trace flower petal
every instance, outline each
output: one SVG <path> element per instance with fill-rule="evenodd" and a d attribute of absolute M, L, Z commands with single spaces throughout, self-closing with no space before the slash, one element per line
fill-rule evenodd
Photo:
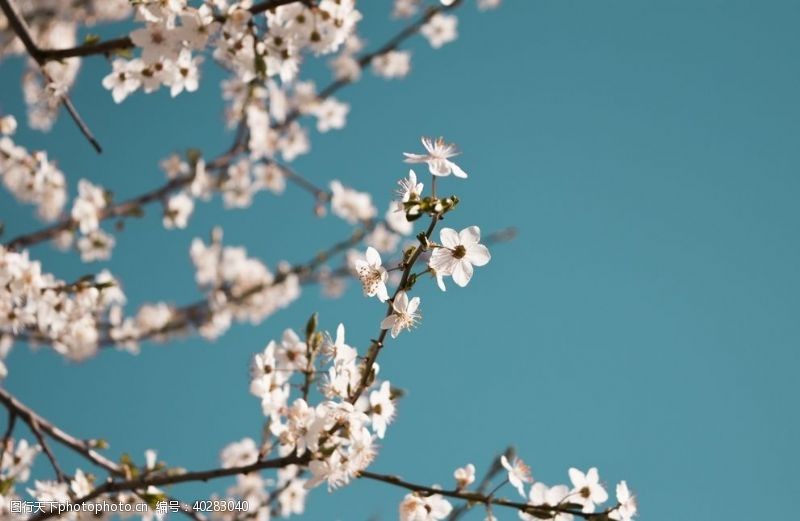
<path fill-rule="evenodd" d="M 465 258 L 471 263 L 476 266 L 483 266 L 489 262 L 491 258 L 488 248 L 484 245 L 480 244 L 476 244 L 467 248 L 467 254 Z"/>
<path fill-rule="evenodd" d="M 460 243 L 467 246 L 479 243 L 480 239 L 480 230 L 478 226 L 470 226 L 460 231 L 459 234 Z"/>
<path fill-rule="evenodd" d="M 473 268 L 471 264 L 462 260 L 456 264 L 455 268 L 452 275 L 454 282 L 461 287 L 465 287 L 469 282 L 472 277 L 473 273 Z"/>
<path fill-rule="evenodd" d="M 467 173 L 456 164 L 452 162 L 448 161 L 450 169 L 451 169 L 454 176 L 461 178 L 466 178 L 468 177 Z"/>
<path fill-rule="evenodd" d="M 459 235 L 454 229 L 450 228 L 443 228 L 440 232 L 440 238 L 442 245 L 443 245 L 449 248 L 455 248 L 459 243 Z"/>

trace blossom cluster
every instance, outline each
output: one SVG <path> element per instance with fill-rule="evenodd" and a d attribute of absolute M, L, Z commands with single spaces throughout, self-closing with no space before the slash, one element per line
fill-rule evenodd
<path fill-rule="evenodd" d="M 393 421 L 396 409 L 394 393 L 388 380 L 374 385 L 369 393 L 359 396 L 355 393 L 361 376 L 357 350 L 346 343 L 344 326 L 339 324 L 335 337 L 317 330 L 314 317 L 307 328 L 304 341 L 293 329 L 286 330 L 279 341 L 270 341 L 262 352 L 255 355 L 251 367 L 250 392 L 261 400 L 261 411 L 268 419 L 266 437 L 259 445 L 251 437 L 229 444 L 221 453 L 222 468 L 251 465 L 274 451 L 281 456 L 294 455 L 304 461 L 311 476 L 303 478 L 305 471 L 295 464 L 279 469 L 277 484 L 268 482 L 259 476 L 239 475 L 235 485 L 227 491 L 227 497 L 250 500 L 251 511 L 268 513 L 271 495 L 266 488 L 273 484 L 281 516 L 303 513 L 307 491 L 325 482 L 331 490 L 347 484 L 370 464 L 376 455 L 376 439 L 385 437 L 387 426 Z M 304 390 L 301 396 L 291 400 L 293 381 Z M 323 375 L 314 391 L 310 386 L 318 373 Z M 310 397 L 318 393 L 321 399 L 315 406 L 310 402 Z"/>
<path fill-rule="evenodd" d="M 207 338 L 216 338 L 227 330 L 233 320 L 259 323 L 279 309 L 286 307 L 300 296 L 299 277 L 284 264 L 278 266 L 277 273 L 273 273 L 259 260 L 248 256 L 246 250 L 241 247 L 222 246 L 222 229 L 216 229 L 212 234 L 212 239 L 208 244 L 197 238 L 193 240 L 190 251 L 191 258 L 196 270 L 195 278 L 198 285 L 206 291 L 209 305 L 209 315 L 199 328 L 200 333 Z"/>
<path fill-rule="evenodd" d="M 32 341 L 46 341 L 59 353 L 70 359 L 81 361 L 97 351 L 99 335 L 98 327 L 103 317 L 116 312 L 125 301 L 125 297 L 114 277 L 105 270 L 94 276 L 69 284 L 42 270 L 41 262 L 30 259 L 28 251 L 14 252 L 0 246 L 0 330 L 13 334 L 29 334 Z"/>
<path fill-rule="evenodd" d="M 13 438 L 8 438 L 0 449 L 0 496 L 0 518 L 7 519 L 12 519 L 11 502 L 20 500 L 20 496 L 15 492 L 15 485 L 27 482 L 30 477 L 30 472 L 37 455 L 42 449 L 37 445 L 32 445 L 25 439 L 14 440 Z"/>
<path fill-rule="evenodd" d="M 600 480 L 597 468 L 591 468 L 585 473 L 575 468 L 569 468 L 570 485 L 560 485 L 548 486 L 542 482 L 534 481 L 529 467 L 519 458 L 508 459 L 504 454 L 501 458 L 501 463 L 506 472 L 505 480 L 495 488 L 494 494 L 505 484 L 511 484 L 526 501 L 525 510 L 519 510 L 519 518 L 525 521 L 535 521 L 539 519 L 546 519 L 554 521 L 572 521 L 577 513 L 590 515 L 596 513 L 597 507 L 609 500 L 609 495 Z M 406 495 L 399 506 L 399 521 L 440 521 L 448 517 L 453 509 L 451 503 L 441 494 L 422 494 L 418 492 L 413 492 Z M 602 519 L 609 519 L 617 521 L 630 521 L 637 512 L 637 502 L 624 480 L 616 484 L 616 503 L 602 512 Z M 469 488 L 475 481 L 476 468 L 472 463 L 454 471 L 456 493 L 470 493 Z M 498 521 L 491 510 L 491 502 L 486 502 L 487 512 L 485 521 Z M 527 494 L 525 487 L 530 484 Z"/>
<path fill-rule="evenodd" d="M 45 2 L 24 1 L 15 3 L 19 13 L 26 21 L 33 41 L 42 49 L 55 49 L 75 46 L 78 42 L 78 33 L 81 28 L 128 18 L 131 12 L 130 3 L 126 0 L 83 0 L 76 2 L 58 0 Z M 41 67 L 31 58 L 22 77 L 23 94 L 28 108 L 28 122 L 31 127 L 45 131 L 49 130 L 55 121 L 61 104 L 61 96 L 69 91 L 75 82 L 81 63 L 78 58 L 48 61 Z M 8 56 L 25 54 L 26 50 L 21 41 L 14 36 L 5 17 L 0 13 L 0 60 Z"/>
<path fill-rule="evenodd" d="M 18 124 L 13 116 L 8 115 L 0 118 L 0 175 L 5 186 L 18 200 L 36 205 L 38 216 L 47 221 L 52 221 L 59 217 L 66 201 L 66 184 L 64 175 L 53 162 L 49 160 L 46 152 L 42 151 L 30 152 L 23 147 L 16 144 L 12 138 Z"/>
<path fill-rule="evenodd" d="M 187 5 L 186 0 L 175 0 L 168 2 L 142 3 L 137 6 L 136 18 L 146 24 L 130 33 L 131 42 L 141 50 L 141 57 L 129 60 L 118 58 L 113 63 L 113 71 L 104 80 L 104 86 L 111 90 L 115 101 L 119 102 L 139 88 L 151 93 L 164 85 L 168 86 L 172 96 L 197 90 L 199 83 L 199 66 L 203 58 L 192 54 L 213 46 L 213 57 L 244 83 L 276 76 L 287 83 L 295 78 L 305 49 L 319 55 L 335 51 L 353 31 L 361 16 L 355 8 L 355 0 L 322 0 L 317 6 L 298 2 L 269 10 L 265 15 L 266 29 L 261 32 L 259 22 L 250 10 L 251 2 L 206 2 L 197 8 Z"/>

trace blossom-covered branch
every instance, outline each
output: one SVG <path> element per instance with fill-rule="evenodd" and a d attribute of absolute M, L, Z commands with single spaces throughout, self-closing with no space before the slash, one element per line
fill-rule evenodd
<path fill-rule="evenodd" d="M 53 80 L 45 64 L 47 59 L 42 55 L 41 51 L 35 43 L 32 38 L 24 20 L 19 17 L 9 0 L 0 0 L 0 8 L 14 31 L 23 43 L 31 58 L 38 64 L 41 69 L 41 73 L 47 80 L 50 84 L 54 84 Z M 70 116 L 78 127 L 80 131 L 98 153 L 102 152 L 102 148 L 74 106 L 65 89 L 63 92 L 54 92 L 55 96 L 58 97 Z"/>

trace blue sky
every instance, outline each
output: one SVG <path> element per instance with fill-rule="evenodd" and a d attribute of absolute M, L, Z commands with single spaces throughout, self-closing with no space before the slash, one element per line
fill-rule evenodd
<path fill-rule="evenodd" d="M 459 41 L 438 51 L 414 40 L 413 74 L 401 82 L 368 77 L 340 95 L 353 105 L 345 131 L 313 136 L 313 153 L 294 162 L 296 169 L 320 184 L 334 178 L 374 194 L 382 209 L 405 170 L 400 152 L 417 150 L 419 135 L 442 135 L 460 145 L 469 181 L 447 180 L 444 187 L 463 201 L 447 223 L 456 228 L 477 224 L 486 232 L 515 224 L 519 239 L 493 248 L 493 258 L 465 289 L 421 288 L 424 318 L 421 328 L 392 342 L 382 355 L 382 375 L 409 392 L 372 468 L 422 482 L 449 484 L 453 468 L 472 461 L 480 470 L 510 442 L 531 465 L 536 478 L 549 484 L 567 482 L 566 468 L 598 466 L 608 486 L 625 478 L 638 495 L 643 518 L 769 519 L 786 512 L 788 498 L 799 489 L 797 440 L 800 435 L 796 383 L 800 344 L 799 205 L 800 138 L 798 4 L 790 2 L 507 1 L 501 10 L 480 15 L 471 4 L 462 10 Z M 327 301 L 311 288 L 298 303 L 257 326 L 239 326 L 214 344 L 192 337 L 166 346 L 145 345 L 139 357 L 110 352 L 82 364 L 69 364 L 51 353 L 18 346 L 10 356 L 6 388 L 72 433 L 109 439 L 113 455 L 156 447 L 166 462 L 195 469 L 213 466 L 224 443 L 260 432 L 260 404 L 246 390 L 249 357 L 287 327 L 301 328 L 311 311 L 319 311 L 323 327 L 346 323 L 349 340 L 363 350 L 376 331 L 383 309 L 352 286 L 344 300 Z M 199 92 L 170 100 L 167 93 L 135 95 L 117 107 L 98 83 L 109 67 L 100 59 L 87 60 L 72 97 L 106 149 L 98 158 L 64 117 L 48 135 L 21 128 L 16 140 L 29 148 L 45 148 L 66 173 L 73 191 L 82 176 L 111 189 L 122 199 L 162 182 L 156 163 L 170 152 L 195 146 L 211 156 L 225 149 L 232 138 L 221 126 L 220 75 L 209 66 Z M 221 224 L 228 244 L 240 244 L 272 266 L 279 260 L 304 261 L 318 249 L 320 236 L 344 237 L 348 227 L 334 218 L 315 219 L 307 195 L 291 186 L 282 198 L 261 194 L 247 211 L 223 211 L 219 201 L 200 205 L 187 231 L 163 231 L 156 210 L 125 227 L 110 263 L 88 266 L 45 245 L 32 251 L 49 270 L 68 280 L 106 266 L 122 279 L 131 304 L 159 300 L 182 303 L 198 298 L 187 250 L 192 239 Z M 402 491 L 361 481 L 332 495 L 317 489 L 310 500 L 308 520 L 394 519 Z M 0 108 L 23 118 L 18 59 L 0 64 Z M 362 31 L 373 45 L 395 30 L 384 3 L 364 3 Z M 7 236 L 37 228 L 33 211 L 0 194 Z M 225 485 L 177 487 L 174 492 L 191 501 Z M 499 511 L 501 521 L 517 514 Z"/>

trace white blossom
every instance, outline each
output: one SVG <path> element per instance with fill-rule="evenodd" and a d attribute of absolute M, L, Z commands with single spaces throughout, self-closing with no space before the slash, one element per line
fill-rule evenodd
<path fill-rule="evenodd" d="M 532 483 L 533 480 L 530 469 L 520 458 L 512 458 L 511 462 L 504 454 L 501 458 L 501 464 L 506 470 L 509 483 L 517 489 L 521 496 L 525 497 L 524 483 Z"/>
<path fill-rule="evenodd" d="M 391 331 L 391 337 L 396 338 L 403 329 L 409 329 L 415 326 L 421 317 L 417 311 L 420 301 L 420 297 L 414 297 L 409 300 L 405 291 L 399 291 L 392 301 L 392 313 L 382 320 L 381 325 L 382 329 Z"/>
<path fill-rule="evenodd" d="M 467 174 L 456 164 L 448 159 L 460 154 L 456 145 L 446 143 L 441 136 L 435 140 L 426 137 L 422 137 L 421 141 L 428 154 L 404 153 L 406 163 L 426 163 L 431 174 L 437 176 L 447 176 L 451 174 L 457 177 L 463 178 L 467 178 Z"/>
<path fill-rule="evenodd" d="M 377 210 L 372 204 L 371 196 L 367 193 L 359 192 L 350 188 L 345 187 L 337 180 L 330 182 L 330 187 L 332 192 L 331 203 L 332 212 L 337 216 L 352 224 L 371 219 L 377 214 Z"/>
<path fill-rule="evenodd" d="M 436 13 L 419 31 L 429 42 L 433 48 L 437 49 L 448 43 L 454 41 L 457 37 L 457 28 L 458 20 L 456 16 L 442 13 Z"/>
<path fill-rule="evenodd" d="M 435 494 L 428 496 L 424 496 L 413 493 L 409 493 L 403 500 L 400 505 L 399 512 L 400 521 L 438 521 L 446 518 L 452 510 L 452 505 L 445 499 L 441 495 Z"/>
<path fill-rule="evenodd" d="M 475 481 L 475 466 L 471 463 L 463 467 L 457 468 L 454 472 L 454 477 L 456 481 L 457 489 L 461 490 L 465 489 Z"/>
<path fill-rule="evenodd" d="M 163 225 L 168 229 L 175 228 L 186 228 L 189 218 L 194 208 L 194 201 L 186 192 L 181 191 L 169 198 L 164 209 Z"/>
<path fill-rule="evenodd" d="M 603 503 L 608 499 L 608 495 L 606 491 L 599 482 L 599 474 L 597 468 L 591 467 L 585 474 L 576 468 L 569 468 L 569 476 L 573 486 L 570 496 L 570 501 L 579 504 L 583 506 L 582 511 L 585 513 L 591 513 L 595 511 L 595 505 Z"/>
<path fill-rule="evenodd" d="M 429 266 L 436 271 L 437 276 L 452 276 L 455 283 L 462 287 L 467 285 L 473 274 L 473 266 L 483 266 L 489 262 L 491 256 L 486 246 L 480 244 L 480 229 L 476 226 L 472 226 L 457 232 L 450 228 L 443 228 L 440 233 L 441 245 L 435 248 L 430 258 Z"/>
<path fill-rule="evenodd" d="M 382 261 L 380 255 L 376 249 L 372 247 L 368 247 L 366 251 L 366 260 L 356 260 L 355 267 L 362 284 L 364 295 L 369 297 L 376 296 L 381 302 L 385 302 L 389 298 L 386 283 L 388 275 L 386 270 L 382 265 Z"/>

